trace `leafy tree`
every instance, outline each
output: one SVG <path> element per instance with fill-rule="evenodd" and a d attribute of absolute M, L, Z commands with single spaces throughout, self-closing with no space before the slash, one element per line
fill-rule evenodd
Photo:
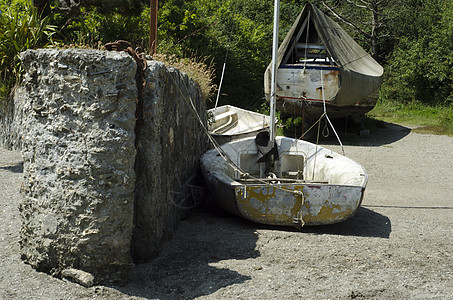
<path fill-rule="evenodd" d="M 401 29 L 401 37 L 398 44 L 393 53 L 387 75 L 387 80 L 384 85 L 383 94 L 386 100 L 396 100 L 407 103 L 415 101 L 433 105 L 453 105 L 453 58 L 451 54 L 453 50 L 453 2 L 446 0 L 431 0 L 429 1 L 409 1 L 401 10 L 402 12 L 400 16 L 406 25 Z"/>
<path fill-rule="evenodd" d="M 173 0 L 166 0 L 159 10 L 159 44 L 158 51 L 180 55 L 208 56 L 212 58 L 216 71 L 218 85 L 222 73 L 224 62 L 226 62 L 224 84 L 221 90 L 220 104 L 227 103 L 249 108 L 258 108 L 263 100 L 263 74 L 271 59 L 273 15 L 273 0 L 226 0 L 222 1 L 202 0 L 187 1 Z M 282 40 L 302 8 L 304 4 L 294 0 L 281 2 L 281 26 L 280 35 Z"/>
<path fill-rule="evenodd" d="M 360 40 L 363 47 L 369 50 L 374 59 L 382 63 L 385 59 L 385 55 L 389 53 L 384 45 L 391 36 L 389 29 L 393 21 L 395 10 L 399 6 L 400 0 L 393 1 L 387 0 L 348 0 L 344 1 L 332 0 L 327 0 L 322 2 L 328 12 L 341 22 L 347 25 L 347 29 L 353 37 Z"/>
<path fill-rule="evenodd" d="M 77 0 L 79 1 L 71 0 L 58 0 L 59 4 L 59 9 L 68 13 L 72 15 L 79 13 L 81 8 L 85 8 L 89 10 L 96 8 L 101 14 L 108 13 L 117 12 L 121 13 L 125 15 L 139 15 L 142 11 L 146 4 L 149 4 L 149 1 L 145 0 Z M 50 1 L 48 0 L 35 0 L 33 1 L 41 2 Z"/>
<path fill-rule="evenodd" d="M 147 11 L 143 8 L 144 0 L 122 0 L 108 1 L 104 0 L 100 1 L 85 0 L 79 2 L 60 0 L 60 5 L 54 17 L 54 21 L 60 29 L 60 33 L 67 44 L 97 48 L 101 45 L 110 42 L 121 39 L 130 41 L 134 45 L 143 47 L 148 34 L 149 26 L 149 17 L 143 14 Z"/>

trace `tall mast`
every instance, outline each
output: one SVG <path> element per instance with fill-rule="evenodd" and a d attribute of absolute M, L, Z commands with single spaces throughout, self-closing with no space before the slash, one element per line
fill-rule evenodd
<path fill-rule="evenodd" d="M 276 110 L 276 83 L 277 63 L 278 49 L 279 17 L 279 12 L 280 0 L 275 0 L 274 5 L 274 15 L 273 38 L 273 45 L 272 58 L 271 81 L 271 87 L 270 110 L 270 139 L 272 143 L 274 143 L 276 134 L 275 114 Z"/>

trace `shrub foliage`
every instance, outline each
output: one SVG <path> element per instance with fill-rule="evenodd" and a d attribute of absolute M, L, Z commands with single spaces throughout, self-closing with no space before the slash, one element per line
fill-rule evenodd
<path fill-rule="evenodd" d="M 35 8 L 31 6 L 29 2 L 24 2 L 20 10 L 14 10 L 8 7 L 2 6 L 2 10 L 0 16 L 0 58 L 1 98 L 5 97 L 6 95 L 20 78 L 22 71 L 19 55 L 23 50 L 32 49 L 48 46 L 52 41 L 52 37 L 56 31 L 55 26 L 49 24 L 50 16 L 41 19 Z"/>
<path fill-rule="evenodd" d="M 176 0 L 159 0 L 158 37 L 158 53 L 183 61 L 187 57 L 196 57 L 212 63 L 208 69 L 216 72 L 199 78 L 209 78 L 218 86 L 225 66 L 224 80 L 220 95 L 220 104 L 231 104 L 251 109 L 258 109 L 263 102 L 263 73 L 271 59 L 273 0 L 194 0 L 190 1 Z M 380 101 L 407 103 L 417 102 L 435 106 L 453 106 L 453 5 L 453 0 L 402 0 L 388 1 L 366 0 L 330 1 L 314 0 L 310 1 L 329 14 L 323 2 L 328 3 L 365 31 L 370 29 L 370 9 L 361 8 L 379 1 L 379 37 L 380 63 L 385 66 L 386 78 L 380 94 Z M 62 6 L 68 0 L 50 0 L 51 14 L 41 20 L 31 5 L 31 0 L 0 0 L 0 63 L 1 89 L 5 93 L 20 76 L 21 70 L 17 54 L 29 48 L 43 47 L 52 43 L 52 38 L 58 37 L 64 45 L 76 45 L 96 48 L 108 42 L 123 39 L 147 50 L 149 35 L 149 0 L 129 0 L 101 1 L 83 0 L 77 1 L 70 14 Z M 281 0 L 280 37 L 281 41 L 306 2 L 305 0 Z M 360 38 L 360 33 L 355 33 L 353 28 L 338 22 L 356 38 L 366 50 L 371 51 L 369 42 Z M 206 94 L 216 97 L 212 90 Z M 207 70 L 200 69 L 200 75 Z"/>

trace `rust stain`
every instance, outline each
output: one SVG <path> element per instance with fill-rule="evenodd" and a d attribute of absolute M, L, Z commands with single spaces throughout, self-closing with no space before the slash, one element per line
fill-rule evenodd
<path fill-rule="evenodd" d="M 326 204 L 322 206 L 318 214 L 316 215 L 308 214 L 304 217 L 305 223 L 322 224 L 326 224 L 336 222 L 348 218 L 354 212 L 350 209 L 344 209 L 339 205 L 333 205 L 328 206 L 326 201 Z M 336 212 L 333 211 L 336 210 Z"/>
<path fill-rule="evenodd" d="M 298 216 L 299 212 L 301 212 L 304 203 L 305 206 L 305 198 L 309 195 L 305 195 L 305 193 L 303 193 L 303 195 L 298 196 L 294 196 L 296 200 L 295 204 L 291 210 L 291 218 L 293 219 Z M 298 190 L 303 192 L 303 188 L 301 185 L 300 187 L 296 187 L 295 190 Z"/>
<path fill-rule="evenodd" d="M 342 205 L 336 204 L 331 204 L 327 199 L 319 210 L 315 209 L 311 209 L 310 200 L 310 195 L 304 192 L 304 200 L 301 196 L 297 196 L 290 192 L 283 192 L 271 186 L 244 186 L 236 188 L 236 198 L 238 206 L 243 216 L 253 221 L 261 223 L 279 225 L 293 225 L 295 217 L 302 216 L 305 225 L 309 225 L 332 224 L 346 219 L 351 216 L 354 212 L 351 208 L 342 207 Z M 291 190 L 304 190 L 304 186 L 282 186 L 286 189 Z M 243 194 L 246 189 L 246 195 Z"/>
<path fill-rule="evenodd" d="M 306 186 L 312 189 L 321 189 L 321 186 L 317 185 L 308 185 L 310 186 Z"/>
<path fill-rule="evenodd" d="M 291 210 L 292 204 L 285 209 L 283 201 L 276 201 L 276 197 L 283 198 L 282 195 L 276 195 L 276 189 L 271 186 L 246 186 L 246 191 L 247 195 L 244 198 L 244 187 L 238 188 L 236 190 L 238 205 L 244 216 L 254 221 L 270 224 L 291 224 L 293 219 Z M 294 198 L 294 202 L 296 199 L 290 192 L 288 194 L 289 199 Z M 276 204 L 271 202 L 278 202 Z"/>

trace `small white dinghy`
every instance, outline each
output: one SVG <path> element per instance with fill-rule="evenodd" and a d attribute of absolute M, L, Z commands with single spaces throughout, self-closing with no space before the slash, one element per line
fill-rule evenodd
<path fill-rule="evenodd" d="M 254 138 L 247 138 L 222 145 L 222 155 L 218 154 L 217 149 L 212 149 L 205 153 L 201 158 L 203 174 L 209 191 L 216 203 L 224 209 L 234 214 L 259 223 L 276 225 L 297 226 L 331 224 L 346 220 L 353 215 L 361 204 L 367 181 L 367 174 L 361 165 L 346 157 L 324 148 L 305 141 L 282 137 L 275 137 L 279 155 L 274 164 L 273 171 L 264 176 L 266 163 L 257 163 L 260 154 Z"/>
<path fill-rule="evenodd" d="M 219 144 L 221 144 L 246 137 L 254 136 L 259 132 L 269 127 L 270 117 L 266 115 L 229 105 L 219 107 L 208 110 L 208 116 L 212 116 L 209 128 L 209 132 Z"/>
<path fill-rule="evenodd" d="M 297 226 L 331 224 L 346 220 L 353 215 L 361 204 L 367 181 L 367 174 L 361 165 L 346 157 L 306 141 L 283 137 L 275 137 L 275 123 L 271 123 L 270 131 L 259 132 L 255 138 L 246 138 L 227 143 L 217 148 L 207 151 L 201 158 L 201 165 L 204 178 L 209 191 L 214 201 L 227 211 L 259 223 L 276 225 Z M 275 120 L 276 94 L 276 63 L 278 44 L 278 22 L 279 0 L 275 0 L 273 46 L 272 81 L 271 87 L 270 120 Z"/>

